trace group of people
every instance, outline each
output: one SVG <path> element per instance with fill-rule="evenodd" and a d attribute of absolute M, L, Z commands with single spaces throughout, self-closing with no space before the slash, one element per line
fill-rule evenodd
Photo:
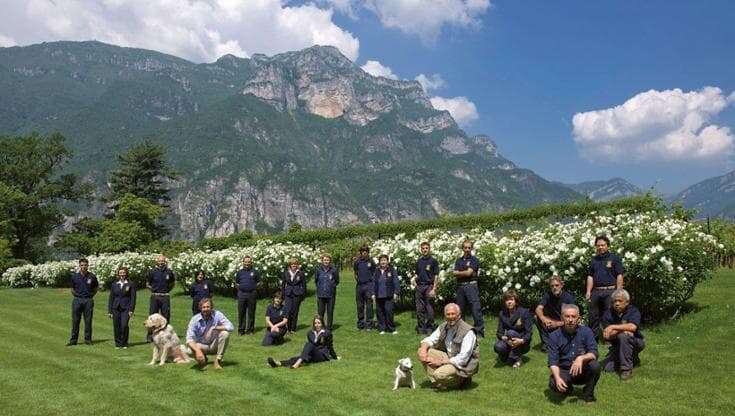
<path fill-rule="evenodd" d="M 568 395 L 574 384 L 584 384 L 582 399 L 594 402 L 594 389 L 602 370 L 618 372 L 623 380 L 629 379 L 645 344 L 641 332 L 641 315 L 637 308 L 630 304 L 630 295 L 623 287 L 624 280 L 622 263 L 619 257 L 609 251 L 609 238 L 599 235 L 595 241 L 596 254 L 589 264 L 585 295 L 589 308 L 589 326 L 581 325 L 580 311 L 575 296 L 565 290 L 562 278 L 554 275 L 548 281 L 549 289 L 540 300 L 532 313 L 522 306 L 518 295 L 513 289 L 503 292 L 494 348 L 499 360 L 517 368 L 522 367 L 524 355 L 530 351 L 534 322 L 540 336 L 542 350 L 547 353 L 550 372 L 549 388 L 559 393 Z M 444 307 L 444 322 L 436 327 L 433 305 L 439 285 L 439 262 L 432 256 L 429 242 L 420 243 L 421 256 L 416 263 L 414 289 L 417 334 L 427 335 L 421 341 L 418 356 L 432 384 L 437 388 L 467 387 L 479 368 L 479 343 L 485 332 L 478 282 L 479 260 L 472 254 L 474 242 L 467 240 L 461 244 L 463 255 L 456 260 L 453 271 L 456 282 L 455 302 Z M 394 320 L 394 305 L 401 292 L 399 276 L 387 255 L 379 255 L 377 264 L 370 256 L 368 247 L 361 247 L 353 266 L 358 330 L 378 330 L 381 334 L 397 332 Z M 317 314 L 312 320 L 306 343 L 300 355 L 281 361 L 269 358 L 268 365 L 297 368 L 303 364 L 339 358 L 334 350 L 332 334 L 336 289 L 340 282 L 339 270 L 333 266 L 329 255 L 323 255 L 314 275 L 316 292 Z M 234 326 L 213 304 L 214 285 L 200 270 L 190 290 L 193 316 L 187 329 L 187 344 L 199 363 L 204 365 L 207 353 L 216 354 L 215 367 L 219 368 Z M 297 259 L 291 258 L 281 278 L 281 287 L 266 310 L 263 346 L 275 345 L 297 330 L 300 306 L 306 294 L 306 277 Z M 79 259 L 79 271 L 72 276 L 72 333 L 68 345 L 77 344 L 81 315 L 85 321 L 85 343 L 91 343 L 93 300 L 99 285 L 86 259 Z M 136 286 L 128 280 L 128 268 L 121 267 L 109 291 L 108 313 L 113 322 L 116 348 L 128 348 L 128 323 L 135 310 Z M 236 273 L 233 286 L 237 293 L 238 335 L 254 334 L 257 291 L 261 277 L 250 256 L 244 256 L 240 270 Z M 151 291 L 149 314 L 159 313 L 170 321 L 170 292 L 175 284 L 175 277 L 163 256 L 158 256 L 155 268 L 148 273 L 146 285 Z M 597 342 L 600 336 L 609 344 L 609 351 L 601 365 L 598 361 Z M 462 317 L 473 316 L 473 324 L 469 325 Z"/>

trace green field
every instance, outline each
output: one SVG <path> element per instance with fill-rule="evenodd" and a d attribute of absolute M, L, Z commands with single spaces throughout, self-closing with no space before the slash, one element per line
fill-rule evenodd
<path fill-rule="evenodd" d="M 285 358 L 299 353 L 305 337 L 304 328 L 283 345 L 269 348 L 261 347 L 265 301 L 258 305 L 257 333 L 251 337 L 233 337 L 222 371 L 169 364 L 161 368 L 147 366 L 152 348 L 144 343 L 143 320 L 147 312 L 148 292 L 140 292 L 136 314 L 131 323 L 131 349 L 114 350 L 111 322 L 106 317 L 107 292 L 97 295 L 94 322 L 94 346 L 65 347 L 70 329 L 70 297 L 68 289 L 0 289 L 0 408 L 5 415 L 96 414 L 337 414 L 343 415 L 484 414 L 571 414 L 722 415 L 735 413 L 735 271 L 721 270 L 697 289 L 690 312 L 672 322 L 645 329 L 647 345 L 633 380 L 623 383 L 614 375 L 604 374 L 597 387 L 597 402 L 589 406 L 573 396 L 560 403 L 550 400 L 547 388 L 548 374 L 545 357 L 535 346 L 528 356 L 529 360 L 519 371 L 496 364 L 491 337 L 481 342 L 481 369 L 469 391 L 433 392 L 420 368 L 416 373 L 419 389 L 391 391 L 393 371 L 399 358 L 410 355 L 414 360 L 420 338 L 413 333 L 414 318 L 410 310 L 397 314 L 400 335 L 357 332 L 355 328 L 354 287 L 348 274 L 340 287 L 336 311 L 335 347 L 342 360 L 312 365 L 297 370 L 269 368 L 265 357 Z M 177 293 L 172 302 L 174 328 L 183 339 L 190 314 L 190 298 Z M 236 323 L 234 299 L 216 298 L 216 307 Z M 302 303 L 301 324 L 306 324 L 316 308 L 313 296 Z M 488 319 L 488 335 L 494 334 L 495 319 Z M 539 342 L 538 333 L 534 333 L 534 346 Z"/>

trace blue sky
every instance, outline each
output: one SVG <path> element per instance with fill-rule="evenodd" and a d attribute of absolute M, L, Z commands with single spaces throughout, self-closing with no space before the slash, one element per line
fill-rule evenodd
<path fill-rule="evenodd" d="M 96 0 L 4 0 L 0 24 L 0 47 L 59 40 L 98 40 L 114 44 L 158 50 L 199 62 L 211 61 L 228 52 L 245 57 L 257 52 L 272 54 L 319 44 L 333 44 L 362 67 L 369 59 L 382 73 L 402 79 L 438 74 L 445 86 L 427 91 L 436 107 L 449 109 L 468 132 L 488 134 L 507 158 L 552 180 L 575 182 L 620 176 L 646 189 L 655 184 L 659 192 L 675 192 L 700 180 L 735 170 L 735 47 L 735 1 L 622 1 L 412 0 L 164 0 L 100 2 Z"/>

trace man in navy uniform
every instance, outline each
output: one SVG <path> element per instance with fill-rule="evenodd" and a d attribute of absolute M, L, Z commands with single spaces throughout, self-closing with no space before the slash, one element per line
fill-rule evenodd
<path fill-rule="evenodd" d="M 480 301 L 477 277 L 478 278 L 479 261 L 476 257 L 472 255 L 473 246 L 473 242 L 469 240 L 465 240 L 462 244 L 463 256 L 456 260 L 453 273 L 457 281 L 456 301 L 465 317 L 467 314 L 465 311 L 471 310 L 473 321 L 474 329 L 477 336 L 484 337 L 484 323 Z"/>
<path fill-rule="evenodd" d="M 304 273 L 300 268 L 299 260 L 293 256 L 288 262 L 288 269 L 283 273 L 281 283 L 281 291 L 285 299 L 285 308 L 288 312 L 287 321 L 287 332 L 294 333 L 297 327 L 300 305 L 304 298 L 306 293 L 306 277 Z"/>
<path fill-rule="evenodd" d="M 564 322 L 563 326 L 551 333 L 547 347 L 548 357 L 548 365 L 550 370 L 549 387 L 552 391 L 566 395 L 572 392 L 574 384 L 584 385 L 582 399 L 589 403 L 596 401 L 594 394 L 594 390 L 600 376 L 601 366 L 597 360 L 598 354 L 597 345 L 593 334 L 590 328 L 579 325 L 579 308 L 572 304 L 565 304 L 562 308 L 562 318 Z"/>
<path fill-rule="evenodd" d="M 85 327 L 84 334 L 85 344 L 92 345 L 92 326 L 94 302 L 93 298 L 97 292 L 99 284 L 95 275 L 88 271 L 89 263 L 86 258 L 81 258 L 78 263 L 79 265 L 79 271 L 73 274 L 71 280 L 71 292 L 73 296 L 72 309 L 72 324 L 71 335 L 67 346 L 77 345 L 78 340 L 80 320 L 83 314 Z"/>
<path fill-rule="evenodd" d="M 257 286 L 260 279 L 260 273 L 253 268 L 253 261 L 251 256 L 245 256 L 242 263 L 243 265 L 242 269 L 238 271 L 235 277 L 235 286 L 237 290 L 238 304 L 238 335 L 248 334 L 252 335 L 254 333 L 256 305 L 257 301 Z"/>
<path fill-rule="evenodd" d="M 416 330 L 417 334 L 431 334 L 434 329 L 434 311 L 431 300 L 435 298 L 438 285 L 439 264 L 437 260 L 431 256 L 429 243 L 425 241 L 420 244 L 421 257 L 417 261 L 416 265 L 415 298 L 415 304 L 417 323 Z"/>
<path fill-rule="evenodd" d="M 336 288 L 339 283 L 339 271 L 331 265 L 331 255 L 326 254 L 322 256 L 322 264 L 316 268 L 315 275 L 315 281 L 317 292 L 317 301 L 318 315 L 322 317 L 326 318 L 324 324 L 327 330 L 333 331 L 333 315 L 336 298 Z"/>
<path fill-rule="evenodd" d="M 634 365 L 638 360 L 638 354 L 644 349 L 645 345 L 641 329 L 641 315 L 638 309 L 630 303 L 630 294 L 624 289 L 618 289 L 611 295 L 612 301 L 612 307 L 606 311 L 602 318 L 603 338 L 610 343 L 608 354 L 603 362 L 605 371 L 610 372 L 619 371 L 621 380 L 625 381 L 631 378 Z"/>
<path fill-rule="evenodd" d="M 282 342 L 287 331 L 288 319 L 288 310 L 283 305 L 283 299 L 280 292 L 276 292 L 273 298 L 272 304 L 268 305 L 265 316 L 266 325 L 266 329 L 262 343 L 262 346 L 269 346 L 280 343 Z"/>
<path fill-rule="evenodd" d="M 599 336 L 600 326 L 600 319 L 605 311 L 611 307 L 611 295 L 614 290 L 623 288 L 624 279 L 623 275 L 624 271 L 621 259 L 616 254 L 609 252 L 609 240 L 607 236 L 602 235 L 595 238 L 596 255 L 593 258 L 589 266 L 586 286 L 586 299 L 589 303 L 589 326 L 597 338 Z"/>
<path fill-rule="evenodd" d="M 175 277 L 173 271 L 167 267 L 167 260 L 165 256 L 161 255 L 156 258 L 156 267 L 150 271 L 147 276 L 147 287 L 151 290 L 151 294 L 149 306 L 149 315 L 159 313 L 166 318 L 167 321 L 170 322 L 170 302 L 169 293 L 173 288 L 175 284 Z M 147 335 L 147 342 L 152 342 L 152 335 L 149 331 Z"/>
<path fill-rule="evenodd" d="M 108 315 L 113 321 L 113 331 L 116 348 L 120 348 L 127 349 L 129 336 L 129 320 L 133 316 L 136 304 L 136 288 L 134 284 L 128 280 L 128 267 L 120 267 L 117 272 L 118 280 L 111 285 L 108 303 Z"/>
<path fill-rule="evenodd" d="M 576 304 L 575 297 L 570 293 L 564 289 L 564 283 L 560 276 L 555 275 L 548 279 L 549 290 L 545 292 L 538 305 L 535 309 L 536 323 L 542 342 L 542 350 L 546 352 L 546 346 L 548 343 L 549 335 L 564 324 L 561 318 L 561 309 L 563 304 Z"/>
<path fill-rule="evenodd" d="M 359 258 L 354 262 L 353 267 L 356 283 L 357 328 L 359 330 L 371 330 L 373 325 L 373 303 L 371 297 L 373 293 L 373 277 L 376 267 L 375 263 L 369 256 L 369 248 L 364 246 L 359 249 Z"/>

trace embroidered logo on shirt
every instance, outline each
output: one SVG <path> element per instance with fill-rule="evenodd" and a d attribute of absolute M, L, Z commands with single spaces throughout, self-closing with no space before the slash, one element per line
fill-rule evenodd
<path fill-rule="evenodd" d="M 523 322 L 521 318 L 520 318 L 516 321 L 515 326 L 517 327 L 521 327 L 523 326 Z"/>
<path fill-rule="evenodd" d="M 92 281 L 91 278 L 88 278 L 87 280 L 87 284 L 91 284 Z"/>
<path fill-rule="evenodd" d="M 612 268 L 612 261 L 610 260 L 608 260 L 606 264 L 607 269 L 608 268 Z"/>
<path fill-rule="evenodd" d="M 431 265 L 427 264 L 425 269 L 427 270 L 425 271 L 430 271 L 431 267 Z"/>
<path fill-rule="evenodd" d="M 125 291 L 126 293 L 129 292 L 130 288 L 129 286 L 125 286 Z"/>
<path fill-rule="evenodd" d="M 207 284 L 204 284 L 203 288 L 205 289 L 203 290 L 208 290 L 208 288 Z"/>

